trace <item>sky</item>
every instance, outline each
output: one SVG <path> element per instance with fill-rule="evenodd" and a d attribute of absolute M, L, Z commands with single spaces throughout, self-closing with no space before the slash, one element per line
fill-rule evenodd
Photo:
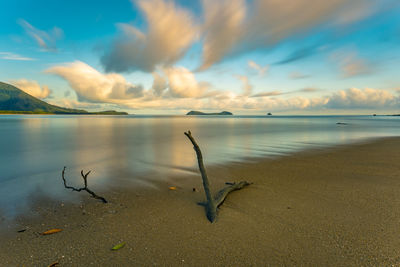
<path fill-rule="evenodd" d="M 107 1 L 0 0 L 0 81 L 9 83 L 49 103 L 67 107 L 91 110 L 121 110 L 136 114 L 183 114 L 190 110 L 215 111 L 229 110 L 236 114 L 323 114 L 381 114 L 400 113 L 400 2 L 396 0 L 332 0 L 328 1 L 306 0 L 283 1 L 279 0 L 125 0 Z"/>

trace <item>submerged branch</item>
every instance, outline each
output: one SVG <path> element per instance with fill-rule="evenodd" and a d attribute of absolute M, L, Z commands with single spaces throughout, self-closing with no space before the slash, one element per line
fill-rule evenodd
<path fill-rule="evenodd" d="M 64 167 L 62 171 L 62 178 L 64 185 L 65 188 L 70 189 L 73 191 L 78 191 L 76 192 L 84 191 L 88 192 L 93 198 L 101 200 L 104 203 L 108 203 L 106 199 L 96 194 L 91 190 L 88 187 L 87 178 L 91 171 L 88 171 L 85 175 L 82 169 L 81 171 L 81 175 L 84 181 L 84 187 L 78 188 L 77 188 L 70 186 L 67 185 L 65 177 L 65 173 L 66 167 Z"/>

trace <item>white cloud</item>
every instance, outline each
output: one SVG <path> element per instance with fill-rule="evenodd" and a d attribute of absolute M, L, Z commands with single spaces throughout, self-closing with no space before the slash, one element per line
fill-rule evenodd
<path fill-rule="evenodd" d="M 354 88 L 349 88 L 351 89 L 344 90 L 334 93 L 330 96 L 328 101 L 327 106 L 331 108 L 347 108 L 351 109 L 364 108 L 387 108 L 396 106 L 400 103 L 399 98 L 393 95 L 390 91 L 386 90 L 382 90 L 369 88 L 362 89 Z"/>
<path fill-rule="evenodd" d="M 385 109 L 396 108 L 400 103 L 399 97 L 396 97 L 388 91 L 376 89 L 359 89 L 353 88 L 351 89 L 338 91 L 326 96 L 312 97 L 307 97 L 299 96 L 287 98 L 278 97 L 281 92 L 269 92 L 268 97 L 249 97 L 241 95 L 237 95 L 230 93 L 226 94 L 221 98 L 214 97 L 206 99 L 187 99 L 184 101 L 172 101 L 168 100 L 164 102 L 167 106 L 157 107 L 152 107 L 163 109 L 167 107 L 171 108 L 175 106 L 178 109 L 193 109 L 195 108 L 207 110 L 249 110 L 288 111 L 313 110 L 316 112 L 328 109 L 331 110 L 338 110 Z"/>
<path fill-rule="evenodd" d="M 311 87 L 285 92 L 276 91 L 262 92 L 252 95 L 252 87 L 247 76 L 235 76 L 242 81 L 244 93 L 238 94 L 228 91 L 213 90 L 213 86 L 208 83 L 198 81 L 193 73 L 182 67 L 170 67 L 161 69 L 159 73 L 153 73 L 154 82 L 151 88 L 144 90 L 141 86 L 137 86 L 130 83 L 121 75 L 113 73 L 109 74 L 103 74 L 83 62 L 77 61 L 66 65 L 52 67 L 46 72 L 58 75 L 67 81 L 78 96 L 78 102 L 69 102 L 65 104 L 74 107 L 80 107 L 78 103 L 88 106 L 92 103 L 105 104 L 110 103 L 119 108 L 142 109 L 176 110 L 183 109 L 226 110 L 264 110 L 273 111 L 324 110 L 329 109 L 333 110 L 388 109 L 394 109 L 400 105 L 400 97 L 395 91 L 366 88 L 362 89 L 353 88 L 330 93 L 324 96 L 307 97 L 303 96 L 289 96 L 296 93 L 314 93 L 320 89 Z"/>
<path fill-rule="evenodd" d="M 269 68 L 269 66 L 268 65 L 262 66 L 253 61 L 249 60 L 251 61 L 248 61 L 248 66 L 253 69 L 257 71 L 260 76 L 264 76 L 268 70 Z"/>
<path fill-rule="evenodd" d="M 47 73 L 55 74 L 65 79 L 76 92 L 79 100 L 92 102 L 107 103 L 117 103 L 127 99 L 138 98 L 143 96 L 143 88 L 140 86 L 132 84 L 126 81 L 122 75 L 114 73 L 106 74 L 101 73 L 87 64 L 80 61 L 76 61 L 74 62 L 59 66 L 52 67 L 46 70 Z"/>
<path fill-rule="evenodd" d="M 154 72 L 152 73 L 153 77 L 153 83 L 152 88 L 155 94 L 155 95 L 159 96 L 163 94 L 164 90 L 168 88 L 168 84 L 166 80 L 166 79 L 156 72 Z"/>
<path fill-rule="evenodd" d="M 158 105 L 162 106 L 170 100 L 181 98 L 204 98 L 215 97 L 221 94 L 219 91 L 210 91 L 211 84 L 204 82 L 198 82 L 194 74 L 184 67 L 169 67 L 163 68 L 161 74 L 154 72 L 152 77 L 154 78 L 152 87 L 146 91 L 141 85 L 135 85 L 125 80 L 122 75 L 114 73 L 105 74 L 82 62 L 77 61 L 52 67 L 46 70 L 47 73 L 55 74 L 65 79 L 76 93 L 79 101 L 97 103 L 112 103 L 127 106 L 145 107 L 149 105 L 154 106 Z"/>
<path fill-rule="evenodd" d="M 35 27 L 23 19 L 19 19 L 18 22 L 23 28 L 30 37 L 35 40 L 35 41 L 43 50 L 48 51 L 57 51 L 56 42 L 58 40 L 62 38 L 64 34 L 63 33 L 62 29 L 58 28 L 59 27 L 54 27 L 50 30 L 46 31 L 41 30 Z"/>
<path fill-rule="evenodd" d="M 326 109 L 337 109 L 335 110 L 344 109 L 348 110 L 367 109 L 387 109 L 394 108 L 400 104 L 400 98 L 397 97 L 388 90 L 365 88 L 366 89 L 351 88 L 349 89 L 337 91 L 325 96 L 313 97 L 309 98 L 302 96 L 287 98 L 272 98 L 274 92 L 270 92 L 260 93 L 257 95 L 260 100 L 256 102 L 252 102 L 252 108 L 258 109 L 262 107 L 266 107 L 272 110 L 292 110 L 313 109 L 317 110 Z M 314 92 L 318 89 L 310 88 L 306 88 L 297 90 L 286 93 L 281 94 L 285 95 L 297 92 Z"/>
<path fill-rule="evenodd" d="M 12 60 L 21 61 L 29 61 L 36 60 L 33 58 L 22 56 L 21 55 L 9 52 L 0 52 L 0 59 Z"/>
<path fill-rule="evenodd" d="M 118 26 L 122 33 L 116 38 L 111 46 L 102 57 L 101 61 L 107 71 L 126 72 L 140 70 L 151 72 L 159 65 L 167 66 L 175 62 L 183 56 L 186 51 L 198 36 L 198 29 L 190 12 L 175 5 L 172 1 L 166 0 L 138 0 L 137 4 L 144 14 L 147 21 L 147 32 L 143 32 L 133 26 L 126 24 L 119 24 Z"/>
<path fill-rule="evenodd" d="M 37 98 L 42 99 L 49 97 L 52 92 L 46 85 L 40 86 L 38 82 L 33 80 L 19 79 L 21 80 L 14 80 L 10 81 L 10 85 L 11 84 L 22 90 L 27 93 Z"/>
<path fill-rule="evenodd" d="M 168 85 L 170 94 L 174 97 L 178 97 L 195 98 L 202 97 L 204 93 L 208 90 L 210 84 L 203 82 L 198 82 L 196 79 L 194 74 L 187 69 L 183 67 L 171 67 L 163 69 L 168 79 Z"/>
<path fill-rule="evenodd" d="M 245 96 L 249 96 L 252 92 L 253 86 L 251 85 L 248 77 L 243 75 L 236 75 L 236 76 L 242 83 L 243 95 Z"/>

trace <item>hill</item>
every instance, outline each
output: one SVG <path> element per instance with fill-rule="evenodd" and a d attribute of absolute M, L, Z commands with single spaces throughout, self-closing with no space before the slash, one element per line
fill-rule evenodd
<path fill-rule="evenodd" d="M 187 115 L 233 115 L 232 113 L 227 111 L 223 111 L 218 113 L 206 113 L 198 111 L 191 111 L 186 114 Z"/>
<path fill-rule="evenodd" d="M 89 114 L 98 115 L 126 115 L 126 112 L 106 111 L 92 113 L 85 110 L 65 108 L 49 104 L 30 95 L 21 90 L 16 87 L 6 83 L 0 82 L 0 114 L 84 114 L 91 115 Z"/>

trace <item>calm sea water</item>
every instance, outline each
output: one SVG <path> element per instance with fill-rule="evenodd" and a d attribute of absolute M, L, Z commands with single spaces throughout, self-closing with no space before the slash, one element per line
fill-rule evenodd
<path fill-rule="evenodd" d="M 196 171 L 196 159 L 192 146 L 184 135 L 184 131 L 191 130 L 203 151 L 206 165 L 218 164 L 258 157 L 274 157 L 288 154 L 305 149 L 347 143 L 375 137 L 396 136 L 400 134 L 400 117 L 378 116 L 231 116 L 227 117 L 209 116 L 192 117 L 182 116 L 49 116 L 1 115 L 0 120 L 0 212 L 10 215 L 31 201 L 34 195 L 43 194 L 56 198 L 71 197 L 71 193 L 63 188 L 60 177 L 63 166 L 67 166 L 67 179 L 78 186 L 81 182 L 79 174 L 80 169 L 93 170 L 88 182 L 94 188 L 100 188 L 112 184 L 151 184 L 151 179 L 164 179 L 168 175 L 177 175 Z M 348 123 L 340 125 L 336 122 Z"/>

